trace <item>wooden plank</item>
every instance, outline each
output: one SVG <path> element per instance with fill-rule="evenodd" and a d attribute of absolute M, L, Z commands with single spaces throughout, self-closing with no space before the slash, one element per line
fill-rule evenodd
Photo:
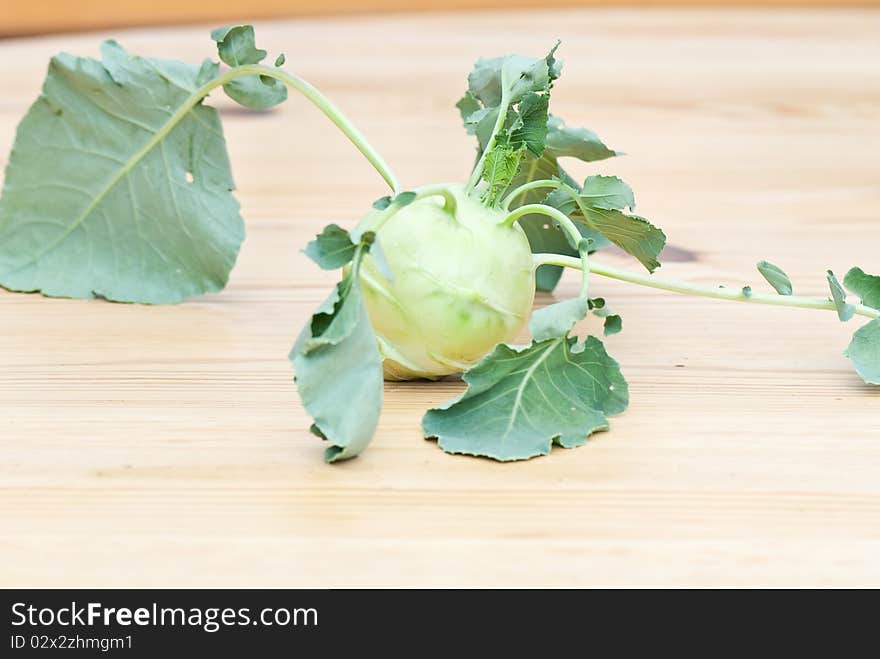
<path fill-rule="evenodd" d="M 880 6 L 880 0 L 555 0 L 540 3 L 533 0 L 263 0 L 244 9 L 240 0 L 130 0 L 121 3 L 116 0 L 41 0 L 38 2 L 8 2 L 2 9 L 0 36 L 22 35 L 119 27 L 158 25 L 204 21 L 227 23 L 245 20 L 321 15 L 358 14 L 389 12 L 440 11 L 563 7 L 700 6 L 816 7 L 857 7 Z"/>
<path fill-rule="evenodd" d="M 269 114 L 242 113 L 218 95 L 249 235 L 227 291 L 169 308 L 51 299 L 0 292 L 0 585 L 140 586 L 589 585 L 880 585 L 880 392 L 860 383 L 841 353 L 853 328 L 827 313 L 754 307 L 680 297 L 598 279 L 593 286 L 624 316 L 625 330 L 607 342 L 631 383 L 632 408 L 586 446 L 524 463 L 504 464 L 446 455 L 419 435 L 421 413 L 459 391 L 458 383 L 388 384 L 382 422 L 373 446 L 359 459 L 327 467 L 296 395 L 286 354 L 299 328 L 333 283 L 297 250 L 327 222 L 351 225 L 383 190 L 380 179 L 322 116 L 296 98 Z M 290 67 L 317 85 L 344 108 L 410 185 L 464 178 L 473 152 L 452 105 L 474 58 L 517 50 L 537 54 L 559 36 L 567 70 L 554 91 L 554 111 L 574 125 L 588 125 L 628 156 L 577 170 L 616 173 L 635 186 L 640 211 L 665 229 L 679 257 L 663 267 L 664 275 L 764 289 L 753 264 L 764 257 L 788 269 L 800 294 L 825 295 L 824 268 L 878 270 L 880 138 L 880 14 L 871 12 L 578 11 L 310 20 L 257 26 L 262 47 L 287 53 Z M 47 57 L 58 50 L 95 54 L 100 35 L 11 41 L 0 45 L 0 159 L 8 154 L 17 121 L 38 92 Z M 205 28 L 125 31 L 114 35 L 135 52 L 198 61 L 212 52 Z M 574 295 L 578 278 L 566 276 L 558 295 Z"/>

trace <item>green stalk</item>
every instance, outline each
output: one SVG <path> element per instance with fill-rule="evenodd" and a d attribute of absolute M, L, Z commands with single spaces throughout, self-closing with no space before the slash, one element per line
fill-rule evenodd
<path fill-rule="evenodd" d="M 601 264 L 591 261 L 588 266 L 592 273 L 605 277 L 680 294 L 755 304 L 834 311 L 837 309 L 833 301 L 827 299 L 767 294 L 753 292 L 750 296 L 745 295 L 740 288 L 720 288 L 671 279 L 666 279 Z M 581 260 L 563 255 L 551 254 L 534 254 L 533 258 L 536 267 L 543 265 L 554 265 L 579 269 L 583 267 Z M 855 313 L 870 318 L 880 318 L 880 311 L 861 304 L 854 304 Z"/>
<path fill-rule="evenodd" d="M 557 221 L 567 234 L 572 245 L 578 250 L 580 258 L 577 262 L 582 272 L 582 279 L 580 296 L 584 299 L 588 299 L 589 287 L 589 276 L 591 269 L 588 254 L 589 243 L 581 234 L 572 220 L 566 215 L 557 209 L 543 204 L 529 204 L 520 207 L 509 213 L 500 224 L 504 226 L 512 226 L 519 218 L 532 213 L 545 215 Z"/>
<path fill-rule="evenodd" d="M 202 98 L 213 89 L 237 77 L 255 74 L 277 79 L 283 82 L 300 93 L 314 105 L 343 132 L 383 178 L 394 193 L 400 192 L 400 184 L 390 167 L 360 132 L 330 100 L 308 82 L 281 69 L 262 65 L 243 65 L 232 69 L 211 81 L 194 93 L 194 97 L 201 93 L 196 102 Z"/>
<path fill-rule="evenodd" d="M 528 182 L 519 186 L 507 194 L 502 202 L 501 207 L 505 211 L 509 210 L 510 205 L 515 198 L 526 192 L 534 189 L 547 188 L 552 188 L 559 189 L 565 187 L 571 190 L 560 181 L 547 179 L 542 179 Z"/>
<path fill-rule="evenodd" d="M 447 184 L 436 184 L 417 189 L 411 204 L 420 199 L 435 196 L 443 197 L 444 202 L 443 208 L 454 220 L 457 209 L 457 201 Z M 358 227 L 351 231 L 350 236 L 353 242 L 359 242 L 362 235 L 369 230 L 375 233 L 400 210 L 406 207 L 392 202 L 390 206 L 384 209 L 376 216 L 370 226 Z"/>

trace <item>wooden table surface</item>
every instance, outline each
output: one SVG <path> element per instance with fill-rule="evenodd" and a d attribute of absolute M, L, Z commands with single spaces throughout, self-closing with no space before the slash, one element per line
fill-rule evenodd
<path fill-rule="evenodd" d="M 23 586 L 542 586 L 880 585 L 880 390 L 861 384 L 842 354 L 853 328 L 826 312 L 758 307 L 682 297 L 605 280 L 593 285 L 624 316 L 625 332 L 606 341 L 631 384 L 631 408 L 586 446 L 526 462 L 505 464 L 445 454 L 419 434 L 422 412 L 461 390 L 459 382 L 386 385 L 386 401 L 378 435 L 365 455 L 342 464 L 326 465 L 295 391 L 287 353 L 300 327 L 334 282 L 297 250 L 330 221 L 351 226 L 384 188 L 379 178 L 320 114 L 297 97 L 270 114 L 248 114 L 217 95 L 249 233 L 227 291 L 176 306 L 156 307 L 52 299 L 0 291 L 0 584 Z M 539 55 L 559 36 L 567 70 L 554 91 L 553 110 L 574 125 L 587 125 L 629 156 L 573 170 L 619 174 L 636 189 L 640 211 L 665 229 L 672 243 L 662 274 L 703 282 L 764 287 L 753 265 L 764 257 L 787 269 L 799 294 L 826 295 L 824 271 L 880 267 L 880 12 L 643 10 L 476 13 L 307 20 L 258 26 L 259 42 L 335 99 L 410 185 L 465 178 L 473 150 L 453 107 L 474 58 L 516 51 Z M 0 154 L 8 154 L 17 121 L 38 92 L 49 55 L 61 50 L 95 55 L 102 33 L 0 42 Z M 137 53 L 198 61 L 212 52 L 205 28 L 126 31 L 113 35 Z M 578 277 L 565 277 L 558 295 L 574 295 Z M 620 266 L 629 260 L 612 254 L 605 260 Z"/>

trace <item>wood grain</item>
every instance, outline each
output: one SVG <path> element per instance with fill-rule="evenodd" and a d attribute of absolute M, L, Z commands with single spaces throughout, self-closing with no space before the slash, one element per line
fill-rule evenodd
<path fill-rule="evenodd" d="M 240 0 L 128 0 L 122 3 L 117 0 L 39 0 L 35 2 L 18 2 L 7 0 L 0 10 L 0 37 L 65 31 L 173 24 L 185 22 L 212 21 L 222 24 L 239 21 L 300 16 L 379 13 L 386 12 L 440 11 L 492 9 L 583 7 L 681 6 L 762 7 L 864 7 L 880 5 L 880 0 L 552 0 L 541 2 L 534 0 L 258 0 L 245 6 Z"/>
<path fill-rule="evenodd" d="M 861 384 L 841 354 L 853 329 L 823 312 L 752 307 L 671 295 L 598 279 L 593 286 L 624 316 L 625 331 L 606 342 L 631 382 L 632 407 L 585 447 L 522 463 L 504 464 L 446 455 L 419 434 L 422 411 L 461 390 L 458 382 L 388 384 L 381 426 L 372 446 L 361 458 L 327 467 L 296 395 L 286 354 L 300 326 L 334 281 L 297 251 L 327 222 L 351 224 L 383 190 L 380 179 L 321 115 L 296 98 L 270 114 L 243 113 L 218 96 L 249 234 L 227 291 L 169 308 L 0 294 L 0 586 L 784 586 L 880 586 L 880 391 Z M 464 178 L 473 153 L 452 106 L 474 58 L 517 49 L 535 54 L 561 36 L 567 71 L 554 92 L 554 110 L 573 124 L 586 124 L 630 156 L 575 170 L 620 174 L 636 188 L 640 211 L 666 229 L 678 257 L 662 269 L 667 276 L 764 289 L 753 263 L 765 257 L 787 269 L 799 294 L 825 295 L 824 268 L 880 267 L 880 155 L 880 12 L 581 11 L 544 12 L 308 20 L 258 26 L 262 42 L 342 106 L 410 185 Z M 13 41 L 0 45 L 0 158 L 8 153 L 19 117 L 38 92 L 48 56 L 59 50 L 94 55 L 99 34 Z M 211 52 L 205 28 L 127 31 L 114 35 L 136 52 L 197 61 Z M 566 275 L 559 296 L 574 295 L 578 278 Z"/>

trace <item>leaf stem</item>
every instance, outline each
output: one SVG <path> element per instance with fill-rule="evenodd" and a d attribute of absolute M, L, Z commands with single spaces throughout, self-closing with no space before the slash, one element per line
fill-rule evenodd
<path fill-rule="evenodd" d="M 365 157 L 387 183 L 394 193 L 400 192 L 400 185 L 396 176 L 385 161 L 347 117 L 326 97 L 308 82 L 282 69 L 258 64 L 235 66 L 211 80 L 192 93 L 168 123 L 172 127 L 193 107 L 213 90 L 239 77 L 249 75 L 260 75 L 280 80 L 301 94 L 314 105 L 332 122 L 336 125 Z"/>
<path fill-rule="evenodd" d="M 572 220 L 566 215 L 557 209 L 543 204 L 527 204 L 516 209 L 508 214 L 501 223 L 504 226 L 510 226 L 521 217 L 533 213 L 545 215 L 557 221 L 568 235 L 570 243 L 577 249 L 580 257 L 578 261 L 570 257 L 572 261 L 577 262 L 582 272 L 581 297 L 587 299 L 589 291 L 589 276 L 591 269 L 588 253 L 589 243 L 582 235 Z"/>
<path fill-rule="evenodd" d="M 524 183 L 508 193 L 502 202 L 501 207 L 505 211 L 509 210 L 510 205 L 515 198 L 526 192 L 534 189 L 547 188 L 561 189 L 564 185 L 564 182 L 548 179 L 541 179 Z"/>
<path fill-rule="evenodd" d="M 652 288 L 664 290 L 680 294 L 756 304 L 821 310 L 836 311 L 835 303 L 828 299 L 765 294 L 754 292 L 749 296 L 744 295 L 739 288 L 721 288 L 691 283 L 679 280 L 666 279 L 601 264 L 591 261 L 588 267 L 592 273 L 602 276 Z M 579 269 L 583 267 L 580 259 L 556 254 L 536 254 L 532 256 L 536 267 L 542 265 L 554 265 Z M 862 304 L 854 305 L 855 313 L 870 318 L 880 318 L 880 311 Z"/>
<path fill-rule="evenodd" d="M 415 190 L 415 196 L 410 203 L 427 197 L 436 196 L 442 197 L 444 201 L 443 209 L 454 218 L 457 210 L 457 200 L 446 184 L 429 185 Z M 369 226 L 359 226 L 352 230 L 350 234 L 352 240 L 356 243 L 365 232 L 370 231 L 375 233 L 400 210 L 406 207 L 392 202 L 392 204 L 380 212 Z"/>

